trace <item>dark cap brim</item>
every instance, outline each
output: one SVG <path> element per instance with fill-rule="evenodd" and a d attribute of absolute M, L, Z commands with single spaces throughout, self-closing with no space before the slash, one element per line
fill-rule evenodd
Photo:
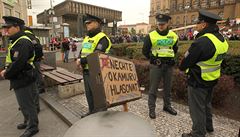
<path fill-rule="evenodd" d="M 8 24 L 4 23 L 6 24 L 2 24 L 3 29 L 5 27 L 12 26 L 14 24 Z"/>
<path fill-rule="evenodd" d="M 169 22 L 166 21 L 157 21 L 157 24 L 165 24 Z"/>
<path fill-rule="evenodd" d="M 88 20 L 84 21 L 85 24 L 95 21 L 99 23 L 100 25 L 101 23 L 101 22 L 97 20 L 91 19 L 93 20 Z"/>

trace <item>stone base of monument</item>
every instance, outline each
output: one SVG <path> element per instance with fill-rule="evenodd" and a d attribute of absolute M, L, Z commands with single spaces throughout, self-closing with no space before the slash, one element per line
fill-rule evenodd
<path fill-rule="evenodd" d="M 79 94 L 83 94 L 85 90 L 84 87 L 84 83 L 82 82 L 80 83 L 76 83 L 65 85 L 58 85 L 58 93 L 60 98 L 68 98 Z"/>
<path fill-rule="evenodd" d="M 133 114 L 128 112 L 109 111 L 105 111 L 103 112 L 99 112 L 88 116 L 80 120 L 73 125 L 68 130 L 65 134 L 64 137 L 122 137 L 126 136 L 131 137 L 156 137 L 155 128 L 152 127 L 148 122 L 137 116 Z"/>
<path fill-rule="evenodd" d="M 50 66 L 55 68 L 56 70 L 56 51 L 46 51 L 44 50 L 43 54 L 44 52 L 44 60 L 42 60 L 42 63 Z"/>

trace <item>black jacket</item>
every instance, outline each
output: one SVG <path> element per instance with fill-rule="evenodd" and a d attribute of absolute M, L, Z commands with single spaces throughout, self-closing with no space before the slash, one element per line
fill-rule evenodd
<path fill-rule="evenodd" d="M 152 45 L 151 40 L 149 35 L 147 35 L 144 40 L 144 44 L 142 50 L 143 55 L 148 59 L 150 59 L 150 63 L 152 63 L 151 61 L 153 57 L 152 53 L 151 52 Z M 169 30 L 170 29 L 167 29 L 163 31 L 159 31 L 159 29 L 156 29 L 156 31 L 160 34 L 158 35 L 165 36 L 168 34 Z M 174 53 L 176 54 L 178 50 L 178 45 L 177 47 L 178 42 L 178 40 L 173 47 Z M 173 58 L 168 58 L 171 59 Z M 165 59 L 167 59 L 166 57 Z"/>
<path fill-rule="evenodd" d="M 201 71 L 200 67 L 195 64 L 201 61 L 205 61 L 211 58 L 212 58 L 215 53 L 216 49 L 214 45 L 211 40 L 207 37 L 206 36 L 202 37 L 200 37 L 206 33 L 211 33 L 216 36 L 219 40 L 223 42 L 224 40 L 223 36 L 219 33 L 219 29 L 217 25 L 211 25 L 209 26 L 197 34 L 199 35 L 196 36 L 196 40 L 193 42 L 185 55 L 185 57 L 182 61 L 180 66 L 180 70 L 184 71 L 188 68 L 189 68 L 188 77 L 188 84 L 194 87 L 206 88 L 210 88 L 217 84 L 217 80 L 211 81 L 204 81 L 201 77 Z"/>
<path fill-rule="evenodd" d="M 28 61 L 34 54 L 34 50 L 33 45 L 31 41 L 26 39 L 20 39 L 12 48 L 10 52 L 10 54 L 12 62 L 6 69 L 5 78 L 10 80 L 10 89 L 16 89 L 24 87 L 31 83 L 35 81 L 35 73 L 33 68 L 32 65 L 29 64 Z M 10 37 L 11 43 L 13 43 L 20 37 L 24 35 L 25 35 L 24 32 L 21 31 Z"/>

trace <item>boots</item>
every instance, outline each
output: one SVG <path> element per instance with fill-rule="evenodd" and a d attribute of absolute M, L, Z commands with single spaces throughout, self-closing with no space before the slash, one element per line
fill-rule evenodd
<path fill-rule="evenodd" d="M 24 121 L 24 122 L 17 125 L 17 129 L 21 129 L 19 130 L 24 129 L 27 127 L 27 121 Z"/>
<path fill-rule="evenodd" d="M 156 119 L 156 115 L 155 110 L 149 110 L 149 117 L 152 119 Z"/>
<path fill-rule="evenodd" d="M 170 106 L 168 107 L 164 107 L 163 110 L 171 114 L 172 115 L 177 115 L 177 112 Z"/>

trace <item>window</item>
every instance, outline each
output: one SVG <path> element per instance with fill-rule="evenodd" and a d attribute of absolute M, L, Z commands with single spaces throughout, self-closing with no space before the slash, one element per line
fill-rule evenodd
<path fill-rule="evenodd" d="M 176 18 L 176 24 L 179 25 L 180 24 L 179 20 L 180 22 L 180 17 L 178 15 Z"/>
<path fill-rule="evenodd" d="M 194 21 L 196 18 L 195 14 L 194 16 L 193 14 L 191 17 L 191 23 L 194 23 Z"/>
<path fill-rule="evenodd" d="M 187 25 L 187 15 L 186 18 L 184 15 L 183 18 L 183 24 Z"/>
<path fill-rule="evenodd" d="M 201 0 L 201 8 L 208 8 L 208 1 L 206 0 Z"/>
<path fill-rule="evenodd" d="M 179 11 L 183 11 L 183 4 L 182 3 L 178 5 L 178 9 Z"/>
<path fill-rule="evenodd" d="M 21 18 L 21 17 L 20 14 L 21 16 L 20 12 L 16 11 L 15 13 L 15 17 Z"/>
<path fill-rule="evenodd" d="M 8 7 L 6 7 L 4 8 L 5 14 L 5 16 L 11 16 L 12 12 L 12 9 Z"/>
<path fill-rule="evenodd" d="M 225 0 L 226 5 L 227 4 L 231 4 L 237 2 L 234 0 Z"/>
<path fill-rule="evenodd" d="M 198 9 L 199 7 L 199 3 L 200 5 L 199 0 L 194 0 L 193 2 L 193 6 L 192 4 L 193 9 Z"/>
<path fill-rule="evenodd" d="M 220 0 L 220 4 L 221 6 L 224 5 L 224 1 L 226 0 Z"/>
<path fill-rule="evenodd" d="M 211 0 L 210 3 L 210 7 L 217 7 L 218 5 L 217 1 L 215 0 Z"/>

